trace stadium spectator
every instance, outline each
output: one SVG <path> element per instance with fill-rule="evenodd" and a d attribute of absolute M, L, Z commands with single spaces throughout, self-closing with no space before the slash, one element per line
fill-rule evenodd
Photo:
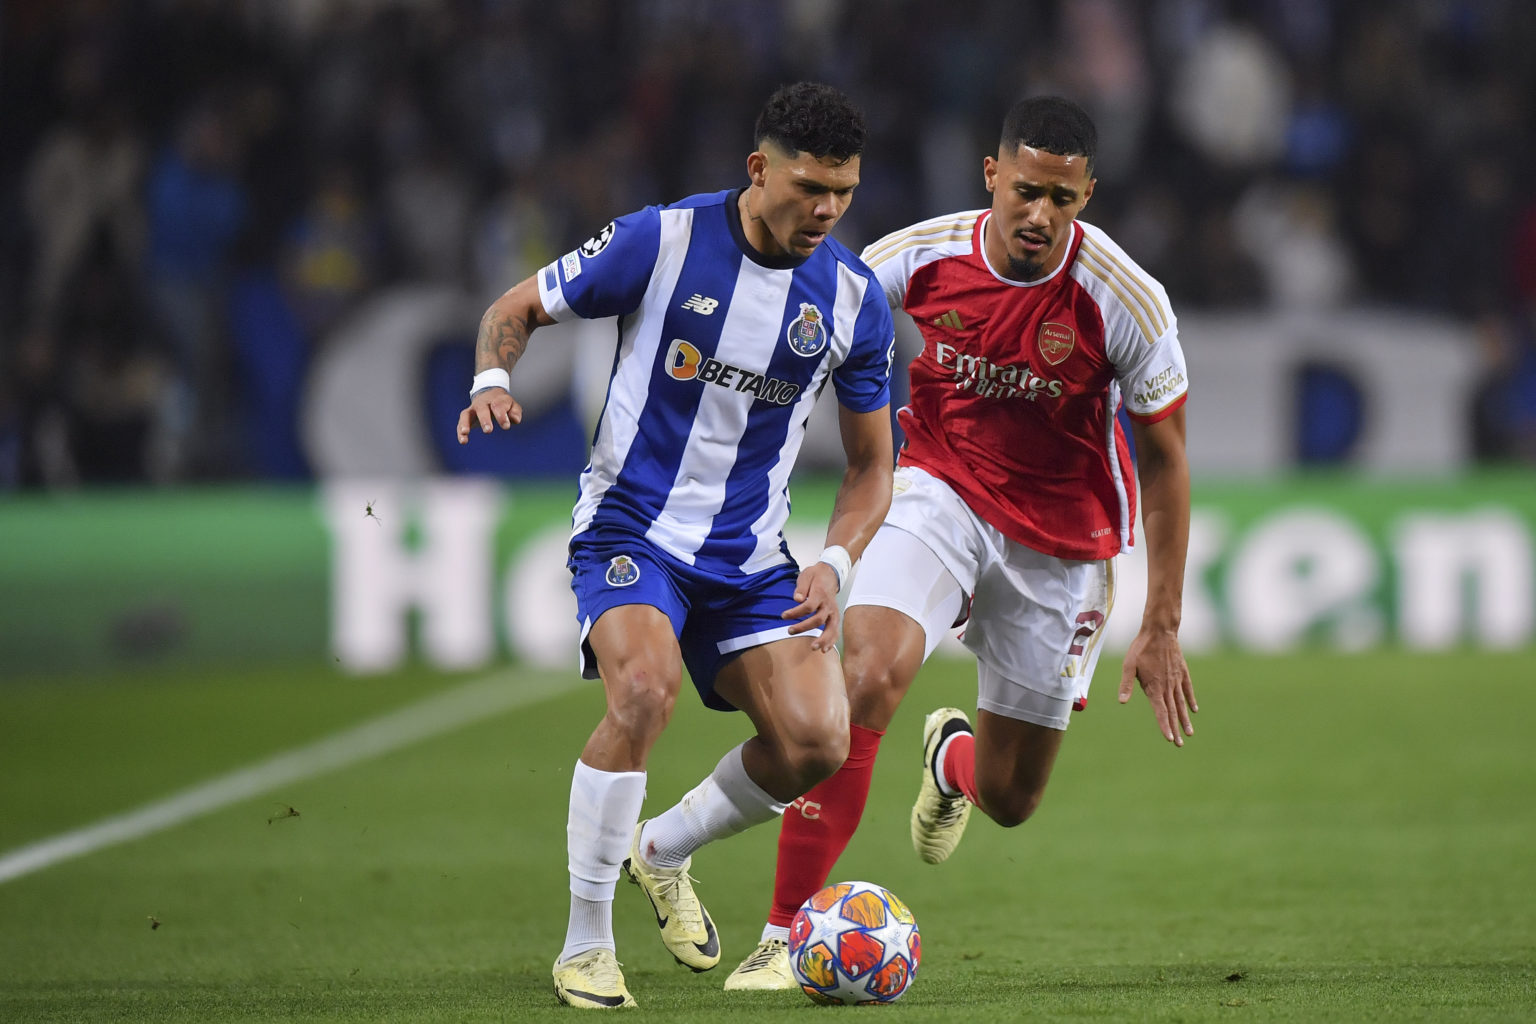
<path fill-rule="evenodd" d="M 1250 25 L 1223 21 L 1212 25 L 1203 33 L 1177 69 L 1171 96 L 1171 109 L 1183 133 L 1219 167 L 1230 171 L 1268 166 L 1283 154 L 1291 101 L 1289 70 L 1271 43 Z"/>
<path fill-rule="evenodd" d="M 226 108 L 212 94 L 196 98 L 177 123 L 175 137 L 159 154 L 147 182 L 148 236 L 145 269 L 148 302 L 167 346 L 175 377 L 161 420 L 155 472 L 160 479 L 179 480 L 191 474 L 218 476 L 226 472 L 230 441 L 227 319 L 224 302 L 236 244 L 246 219 L 249 196 L 239 176 L 242 142 Z"/>
<path fill-rule="evenodd" d="M 101 95 L 91 99 L 79 115 L 59 123 L 39 144 L 26 171 L 26 206 L 37 247 L 31 286 L 29 321 L 37 328 L 50 329 L 57 324 L 67 282 L 79 271 L 99 237 L 107 243 L 107 254 L 123 270 L 136 274 L 142 256 L 144 240 L 144 206 L 141 195 L 145 165 L 144 143 L 137 126 L 122 103 Z"/>
<path fill-rule="evenodd" d="M 320 338 L 383 277 L 384 248 L 383 231 L 372 201 L 350 164 L 337 158 L 318 169 L 315 182 L 299 213 L 288 226 L 279 251 L 283 279 L 292 305 L 311 340 Z"/>

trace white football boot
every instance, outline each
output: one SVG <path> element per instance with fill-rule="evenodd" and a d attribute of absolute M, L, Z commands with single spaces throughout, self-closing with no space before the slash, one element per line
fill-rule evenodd
<path fill-rule="evenodd" d="M 759 990 L 794 990 L 800 987 L 790 967 L 787 941 L 779 938 L 769 938 L 760 942 L 754 951 L 746 957 L 724 983 L 724 989 L 728 991 Z"/>
<path fill-rule="evenodd" d="M 927 716 L 923 734 L 923 769 L 920 791 L 911 813 L 910 828 L 914 849 L 925 862 L 936 864 L 945 861 L 957 846 L 964 832 L 971 809 L 970 801 L 962 794 L 947 797 L 939 788 L 937 754 L 944 740 L 955 733 L 972 731 L 968 718 L 963 711 L 953 708 L 940 708 Z"/>
<path fill-rule="evenodd" d="M 698 973 L 716 967 L 720 959 L 720 947 L 714 924 L 694 892 L 693 881 L 688 871 L 692 858 L 676 869 L 658 869 L 645 864 L 639 853 L 639 843 L 644 821 L 636 826 L 629 857 L 624 860 L 622 869 L 632 883 L 638 885 L 650 900 L 664 944 L 678 962 Z"/>
<path fill-rule="evenodd" d="M 574 1007 L 588 1009 L 616 1009 L 637 1006 L 636 1002 L 628 990 L 614 951 L 599 947 L 577 955 L 565 961 L 557 961 L 553 968 L 554 991 L 560 1002 Z"/>

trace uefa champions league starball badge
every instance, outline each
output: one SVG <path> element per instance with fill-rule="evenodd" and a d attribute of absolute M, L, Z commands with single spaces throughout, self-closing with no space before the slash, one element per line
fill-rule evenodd
<path fill-rule="evenodd" d="M 815 304 L 801 302 L 799 316 L 790 323 L 786 335 L 790 348 L 798 355 L 808 357 L 818 354 L 827 346 L 827 335 L 822 314 Z"/>
<path fill-rule="evenodd" d="M 578 250 L 583 257 L 591 258 L 601 253 L 612 239 L 615 231 L 615 222 L 611 221 L 581 245 Z"/>

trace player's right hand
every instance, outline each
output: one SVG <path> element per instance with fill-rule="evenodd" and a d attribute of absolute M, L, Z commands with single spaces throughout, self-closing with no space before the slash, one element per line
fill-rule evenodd
<path fill-rule="evenodd" d="M 797 635 L 819 627 L 823 632 L 812 639 L 812 649 L 820 653 L 834 652 L 840 635 L 841 613 L 836 597 L 838 592 L 836 571 L 829 565 L 819 561 L 804 568 L 797 578 L 794 597 L 798 604 L 781 614 L 781 619 L 798 620 L 786 631 L 791 635 Z"/>
<path fill-rule="evenodd" d="M 1125 656 L 1118 701 L 1123 704 L 1130 700 L 1135 683 L 1139 681 L 1149 700 L 1159 728 L 1165 740 L 1182 748 L 1185 736 L 1193 736 L 1194 730 L 1190 715 L 1199 711 L 1189 670 L 1176 635 L 1170 631 L 1149 630 L 1144 627 L 1134 639 Z"/>
<path fill-rule="evenodd" d="M 499 387 L 489 387 L 472 396 L 471 404 L 460 412 L 457 429 L 458 443 L 467 444 L 473 424 L 478 423 L 483 433 L 490 433 L 498 423 L 504 429 L 510 429 L 513 425 L 521 422 L 522 412 L 520 404 L 506 391 Z"/>

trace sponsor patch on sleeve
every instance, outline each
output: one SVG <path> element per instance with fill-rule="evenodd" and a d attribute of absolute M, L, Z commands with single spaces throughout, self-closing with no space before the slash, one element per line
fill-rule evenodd
<path fill-rule="evenodd" d="M 569 283 L 579 276 L 582 271 L 579 255 L 576 250 L 563 255 L 560 262 L 565 281 Z"/>
<path fill-rule="evenodd" d="M 1142 407 L 1156 406 L 1164 403 L 1181 392 L 1185 385 L 1185 375 L 1176 367 L 1168 367 L 1150 377 L 1140 381 L 1137 388 L 1133 393 L 1133 400 Z"/>

